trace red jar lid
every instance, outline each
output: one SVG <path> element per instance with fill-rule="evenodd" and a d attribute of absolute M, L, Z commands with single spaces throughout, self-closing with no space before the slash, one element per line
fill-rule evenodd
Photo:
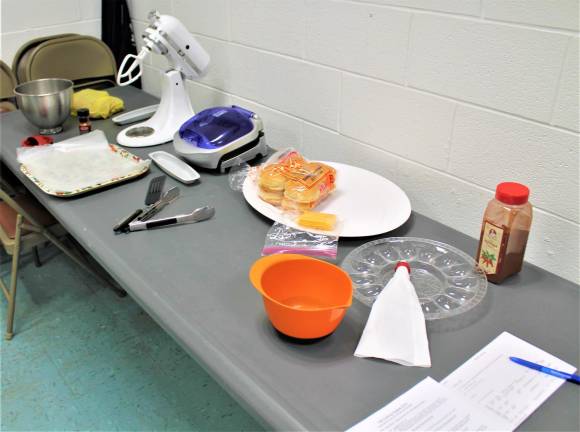
<path fill-rule="evenodd" d="M 530 192 L 528 187 L 519 183 L 513 182 L 504 182 L 497 185 L 496 192 L 495 196 L 497 200 L 509 205 L 520 205 L 524 204 L 528 202 L 529 194 Z"/>

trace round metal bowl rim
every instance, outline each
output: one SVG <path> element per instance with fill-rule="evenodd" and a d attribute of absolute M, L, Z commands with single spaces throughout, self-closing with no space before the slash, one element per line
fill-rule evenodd
<path fill-rule="evenodd" d="M 73 81 L 67 79 L 55 78 L 42 78 L 44 79 L 33 80 L 18 84 L 13 90 L 16 95 L 21 96 L 31 96 L 35 97 L 44 96 L 48 96 L 56 94 L 71 89 L 74 85 Z M 62 89 L 57 91 L 39 94 L 22 93 L 16 90 L 23 86 L 32 82 L 38 82 L 40 81 L 61 81 L 69 83 L 69 87 Z"/>

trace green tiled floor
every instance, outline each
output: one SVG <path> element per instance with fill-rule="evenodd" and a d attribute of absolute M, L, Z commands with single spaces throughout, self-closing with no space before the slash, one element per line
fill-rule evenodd
<path fill-rule="evenodd" d="M 34 431 L 41 430 L 64 431 L 73 430 L 130 431 L 261 430 L 259 424 L 251 417 L 214 381 L 129 297 L 121 299 L 72 264 L 68 258 L 46 247 L 41 253 L 46 263 L 40 268 L 35 268 L 29 256 L 24 256 L 19 279 L 15 334 L 14 339 L 1 345 L 1 431 Z M 2 255 L 1 276 L 7 282 L 9 267 L 6 255 Z M 1 313 L 3 338 L 6 303 L 3 298 Z"/>

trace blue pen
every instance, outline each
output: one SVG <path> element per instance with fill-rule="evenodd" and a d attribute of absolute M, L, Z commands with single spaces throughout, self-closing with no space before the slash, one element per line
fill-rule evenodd
<path fill-rule="evenodd" d="M 541 372 L 560 378 L 567 380 L 576 384 L 580 384 L 580 376 L 578 375 L 567 373 L 549 368 L 517 357 L 510 357 L 510 360 L 516 363 Z"/>

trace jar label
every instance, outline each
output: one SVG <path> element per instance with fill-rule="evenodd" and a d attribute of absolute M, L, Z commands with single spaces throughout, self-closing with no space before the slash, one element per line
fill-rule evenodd
<path fill-rule="evenodd" d="M 488 274 L 496 274 L 504 235 L 504 229 L 498 227 L 486 221 L 484 225 L 481 242 L 481 248 L 478 259 L 479 266 Z"/>

